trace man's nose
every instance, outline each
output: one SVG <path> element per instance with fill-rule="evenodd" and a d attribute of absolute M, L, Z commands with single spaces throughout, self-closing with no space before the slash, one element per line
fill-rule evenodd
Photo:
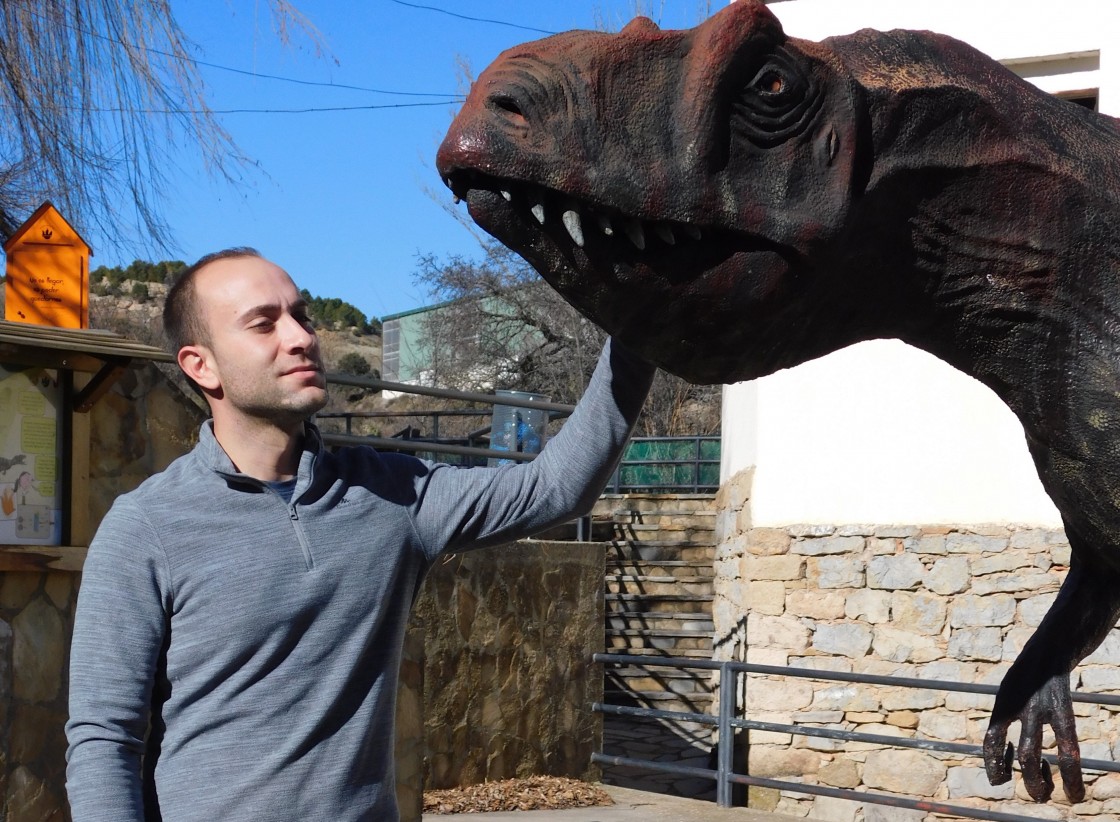
<path fill-rule="evenodd" d="M 283 327 L 283 343 L 290 349 L 305 349 L 311 347 L 317 339 L 316 334 L 306 324 L 291 316 L 286 316 Z"/>

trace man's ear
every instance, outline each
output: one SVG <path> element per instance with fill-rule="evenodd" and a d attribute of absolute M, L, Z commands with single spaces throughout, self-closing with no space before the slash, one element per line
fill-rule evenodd
<path fill-rule="evenodd" d="M 221 384 L 220 377 L 214 367 L 210 350 L 204 346 L 198 345 L 188 345 L 182 347 L 177 354 L 177 362 L 184 374 L 204 390 L 213 391 L 218 390 Z"/>

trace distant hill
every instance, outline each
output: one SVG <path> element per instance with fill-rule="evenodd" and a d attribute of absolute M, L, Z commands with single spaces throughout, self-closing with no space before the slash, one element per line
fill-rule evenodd
<path fill-rule="evenodd" d="M 166 348 L 161 322 L 162 306 L 168 287 L 163 278 L 176 274 L 185 264 L 172 262 L 150 264 L 138 262 L 126 269 L 102 267 L 91 272 L 90 314 L 92 326 L 111 330 L 133 339 Z M 357 308 L 337 298 L 317 298 L 305 290 L 301 294 L 308 300 L 311 316 L 315 320 L 325 362 L 329 371 L 343 370 L 339 365 L 350 364 L 353 371 L 354 358 L 359 357 L 368 363 L 371 377 L 380 375 L 382 350 L 379 321 L 366 318 Z M 120 275 L 141 266 L 140 277 L 148 276 L 152 279 L 132 279 Z"/>

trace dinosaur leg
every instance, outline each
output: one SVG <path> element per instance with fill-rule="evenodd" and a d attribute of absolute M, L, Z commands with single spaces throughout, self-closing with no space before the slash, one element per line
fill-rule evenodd
<path fill-rule="evenodd" d="M 1079 557 L 1077 538 L 1066 529 L 1074 551 L 1070 570 L 1053 605 L 1001 683 L 984 743 L 984 756 L 987 775 L 993 786 L 1010 780 L 1014 747 L 1005 741 L 1009 727 L 1016 720 L 1022 721 L 1018 757 L 1027 791 L 1036 802 L 1048 801 L 1054 786 L 1049 765 L 1041 759 L 1043 726 L 1048 724 L 1053 728 L 1058 748 L 1058 763 L 1066 795 L 1072 803 L 1084 799 L 1079 750 L 1070 690 L 1070 671 L 1102 642 L 1120 615 L 1120 573 L 1094 563 L 1090 565 Z"/>

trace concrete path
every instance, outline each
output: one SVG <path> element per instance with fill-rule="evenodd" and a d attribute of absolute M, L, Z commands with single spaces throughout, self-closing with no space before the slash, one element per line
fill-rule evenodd
<path fill-rule="evenodd" d="M 802 819 L 742 808 L 721 809 L 713 802 L 687 799 L 607 785 L 599 785 L 616 801 L 613 806 L 559 810 L 527 811 L 435 815 L 426 813 L 422 818 L 423 822 L 521 822 L 806 822 Z"/>

